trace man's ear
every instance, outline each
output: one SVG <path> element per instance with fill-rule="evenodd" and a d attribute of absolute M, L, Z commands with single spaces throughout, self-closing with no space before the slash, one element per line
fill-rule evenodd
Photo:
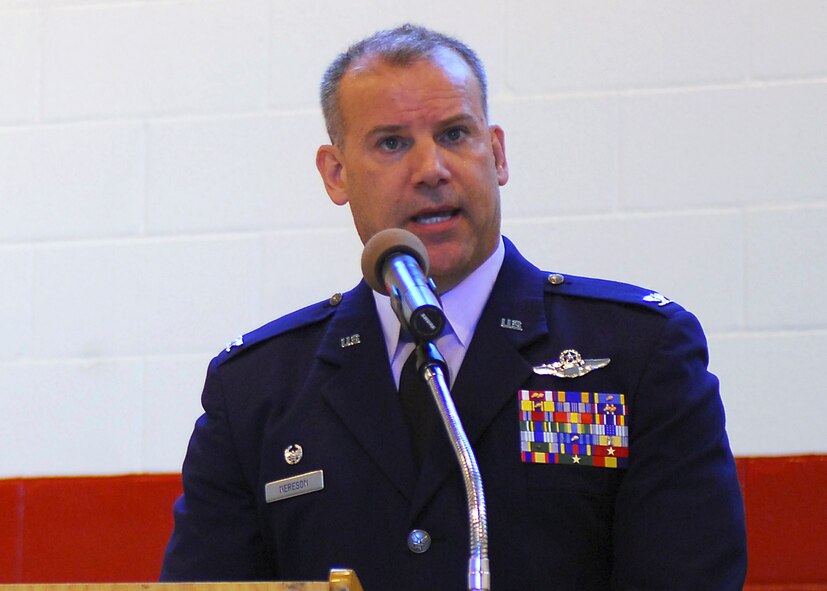
<path fill-rule="evenodd" d="M 316 165 L 319 172 L 325 185 L 326 190 L 331 200 L 337 205 L 344 205 L 348 202 L 346 173 L 341 151 L 336 145 L 323 145 L 318 148 L 316 159 Z"/>
<path fill-rule="evenodd" d="M 500 186 L 505 185 L 509 178 L 509 173 L 505 150 L 504 132 L 502 128 L 496 125 L 490 127 L 492 147 L 498 182 Z"/>

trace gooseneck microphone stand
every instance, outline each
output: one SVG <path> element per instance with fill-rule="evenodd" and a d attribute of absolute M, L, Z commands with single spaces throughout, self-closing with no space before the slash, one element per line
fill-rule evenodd
<path fill-rule="evenodd" d="M 397 228 L 389 228 L 377 233 L 365 245 L 361 263 L 364 279 L 376 292 L 391 297 L 391 306 L 403 326 L 413 335 L 416 342 L 417 370 L 428 385 L 460 465 L 466 491 L 470 531 L 470 553 L 468 571 L 468 591 L 490 591 L 490 579 L 486 509 L 480 471 L 450 394 L 446 378 L 447 364 L 432 341 L 442 332 L 445 320 L 434 282 L 427 278 L 429 263 L 427 249 L 420 239 L 410 232 Z"/>
<path fill-rule="evenodd" d="M 482 480 L 477 462 L 454 405 L 446 378 L 446 362 L 433 342 L 423 341 L 416 345 L 417 361 L 417 369 L 427 383 L 437 405 L 443 423 L 453 447 L 462 472 L 467 497 L 470 537 L 470 552 L 468 568 L 468 591 L 490 591 L 490 576 L 488 552 L 488 538 L 486 508 Z"/>

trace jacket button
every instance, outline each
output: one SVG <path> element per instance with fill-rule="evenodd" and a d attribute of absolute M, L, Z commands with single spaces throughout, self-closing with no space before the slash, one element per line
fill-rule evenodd
<path fill-rule="evenodd" d="M 416 529 L 408 533 L 407 542 L 408 548 L 413 552 L 419 554 L 426 552 L 430 548 L 431 542 L 431 538 L 428 532 L 424 530 Z"/>
<path fill-rule="evenodd" d="M 565 279 L 563 275 L 556 273 L 554 273 L 549 275 L 547 279 L 550 284 L 555 286 L 560 285 L 564 283 Z"/>

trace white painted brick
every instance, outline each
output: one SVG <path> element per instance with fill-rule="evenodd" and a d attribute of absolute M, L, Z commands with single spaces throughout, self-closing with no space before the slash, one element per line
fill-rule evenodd
<path fill-rule="evenodd" d="M 769 77 L 789 77 L 827 74 L 827 4 L 822 0 L 756 0 L 751 3 L 754 12 L 753 53 L 753 69 L 756 76 Z"/>
<path fill-rule="evenodd" d="M 142 380 L 142 365 L 138 360 L 116 360 L 112 361 L 95 361 L 6 364 L 0 367 L 0 450 L 0 476 L 28 476 L 128 473 L 137 471 L 139 466 Z"/>
<path fill-rule="evenodd" d="M 763 188 L 750 202 L 755 203 L 760 200 L 783 201 L 826 200 L 827 196 L 827 83 L 814 83 L 774 86 L 752 92 L 752 97 L 758 104 L 756 111 L 758 118 L 754 125 L 760 132 L 760 149 L 752 174 L 762 182 Z"/>
<path fill-rule="evenodd" d="M 747 303 L 747 318 L 749 327 L 769 329 L 783 329 L 800 328 L 807 329 L 827 327 L 827 307 L 824 303 L 827 284 L 827 206 L 791 210 L 768 210 L 749 213 L 747 217 L 747 262 L 746 283 L 749 296 Z"/>
<path fill-rule="evenodd" d="M 816 386 L 823 378 L 823 361 L 827 356 L 827 333 L 815 333 L 787 334 L 763 333 L 714 337 L 710 338 L 711 369 L 721 379 L 721 390 L 727 413 L 729 436 L 734 453 L 738 455 L 788 455 L 827 452 L 827 441 L 824 436 L 823 419 L 825 406 L 821 389 Z"/>
<path fill-rule="evenodd" d="M 315 165 L 315 154 L 319 145 L 327 141 L 319 113 L 296 115 L 245 117 L 213 120 L 177 121 L 153 123 L 150 128 L 148 199 L 148 231 L 165 233 L 202 231 L 337 226 L 349 223 L 347 212 L 334 207 L 327 196 Z"/>
<path fill-rule="evenodd" d="M 655 290 L 678 302 L 698 316 L 707 331 L 742 327 L 744 314 L 743 265 L 743 233 L 740 215 L 726 214 L 570 219 L 536 222 L 522 221 L 504 223 L 504 231 L 530 260 L 542 268 L 567 273 L 611 279 L 639 285 Z"/>
<path fill-rule="evenodd" d="M 363 0 L 344 3 L 332 0 L 299 3 L 272 0 L 273 28 L 271 36 L 271 60 L 269 94 L 269 105 L 278 108 L 313 107 L 318 105 L 318 89 L 323 73 L 334 58 L 351 44 L 379 30 L 390 28 L 409 22 L 431 27 L 450 35 L 455 35 L 478 51 L 489 71 L 492 94 L 503 89 L 505 36 L 489 34 L 489 24 L 504 21 L 507 7 L 502 3 L 494 3 L 483 11 L 477 4 L 468 1 L 447 3 L 439 0 L 426 0 L 416 3 L 404 4 L 391 0 Z"/>
<path fill-rule="evenodd" d="M 134 3 L 119 5 L 95 5 L 51 9 L 47 11 L 44 68 L 44 111 L 48 118 L 106 117 L 127 115 L 246 110 L 262 106 L 266 98 L 267 46 L 269 15 L 266 0 Z"/>
<path fill-rule="evenodd" d="M 200 405 L 200 396 L 210 355 L 171 355 L 146 358 L 145 363 L 144 411 L 142 434 L 142 450 L 141 471 L 146 472 L 176 472 L 180 471 L 190 435 L 196 419 L 203 411 Z"/>
<path fill-rule="evenodd" d="M 740 81 L 745 77 L 748 62 L 750 33 L 746 0 L 695 0 L 691 2 L 663 2 L 659 0 L 632 0 L 618 3 L 617 24 L 620 51 L 613 52 L 614 64 L 618 71 L 619 85 L 623 87 Z"/>
<path fill-rule="evenodd" d="M 3 0 L 2 5 L 0 5 L 0 10 L 5 11 L 12 11 L 39 8 L 43 0 Z"/>
<path fill-rule="evenodd" d="M 563 0 L 530 0 L 512 5 L 508 21 L 509 54 L 508 61 L 510 87 L 518 93 L 532 93 L 568 89 L 629 88 L 741 80 L 745 76 L 749 47 L 749 28 L 744 0 L 677 2 L 660 2 L 653 0 L 637 0 L 622 2 L 567 2 Z"/>
<path fill-rule="evenodd" d="M 312 232 L 280 233 L 267 238 L 265 242 L 265 255 L 266 269 L 263 275 L 262 302 L 262 318 L 271 319 L 320 300 L 328 298 L 334 293 L 349 290 L 362 278 L 361 266 L 362 245 L 352 225 L 348 228 Z"/>
<path fill-rule="evenodd" d="M 678 208 L 735 204 L 748 204 L 819 199 L 827 195 L 827 112 L 827 84 L 802 84 L 775 87 L 630 96 L 621 101 L 621 202 L 624 207 L 647 209 Z"/>
<path fill-rule="evenodd" d="M 39 47 L 40 43 L 41 21 L 40 13 L 36 11 L 21 11 L 17 12 L 0 12 L 0 90 L 0 122 L 32 121 L 37 117 L 39 105 L 38 76 L 40 57 Z"/>
<path fill-rule="evenodd" d="M 0 290 L 0 325 L 3 335 L 0 339 L 0 360 L 8 360 L 17 358 L 29 352 L 31 346 L 32 330 L 32 315 L 31 311 L 32 291 L 32 255 L 31 248 L 0 248 L 0 276 L 3 286 Z"/>
<path fill-rule="evenodd" d="M 7 240 L 78 238 L 136 234 L 143 224 L 144 156 L 144 135 L 141 126 L 130 124 L 72 125 L 0 131 L 0 189 L 2 213 L 0 217 L 0 239 Z"/>
<path fill-rule="evenodd" d="M 569 213 L 582 213 L 607 212 L 614 209 L 617 197 L 617 105 L 614 98 L 521 101 L 496 105 L 492 111 L 496 112 L 505 130 L 506 157 L 509 163 L 510 180 L 502 190 L 504 215 L 516 217 L 546 216 Z"/>
<path fill-rule="evenodd" d="M 508 52 L 507 71 L 509 89 L 519 93 L 540 93 L 554 90 L 578 88 L 611 88 L 618 84 L 619 77 L 613 53 L 618 51 L 617 9 L 614 3 L 585 2 L 569 3 L 556 0 L 528 0 L 512 6 L 507 23 Z"/>
<path fill-rule="evenodd" d="M 622 206 L 630 208 L 654 209 L 696 207 L 714 204 L 740 204 L 761 191 L 760 172 L 755 166 L 763 160 L 760 152 L 761 134 L 754 126 L 758 118 L 748 90 L 717 90 L 630 96 L 621 100 L 620 194 Z"/>
<path fill-rule="evenodd" d="M 261 245 L 253 238 L 234 239 L 202 239 L 59 246 L 38 248 L 35 254 L 34 289 L 34 352 L 40 356 L 77 356 L 86 357 L 165 353 L 190 353 L 216 350 L 229 339 L 253 326 L 258 308 L 261 265 Z"/>

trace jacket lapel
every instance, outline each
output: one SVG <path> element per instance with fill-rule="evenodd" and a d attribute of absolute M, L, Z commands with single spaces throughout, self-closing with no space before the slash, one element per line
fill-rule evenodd
<path fill-rule="evenodd" d="M 355 289 L 345 295 L 328 329 L 318 355 L 321 360 L 333 365 L 332 376 L 321 385 L 321 395 L 350 431 L 364 451 L 406 499 L 410 499 L 416 483 L 417 473 L 406 426 L 388 363 L 386 348 L 370 288 L 362 281 Z M 358 335 L 358 343 L 354 344 L 354 335 Z"/>
<path fill-rule="evenodd" d="M 331 365 L 330 377 L 321 381 L 321 395 L 346 426 L 364 451 L 406 499 L 412 500 L 410 519 L 415 517 L 451 475 L 459 470 L 455 454 L 446 436 L 436 437 L 420 472 L 416 467 L 406 425 L 390 371 L 385 344 L 370 288 L 363 282 L 345 295 L 328 328 L 318 354 L 320 360 Z M 474 445 L 498 415 L 511 405 L 519 388 L 532 375 L 532 365 L 523 357 L 522 350 L 548 333 L 544 304 L 544 274 L 525 260 L 508 240 L 504 238 L 506 246 L 505 260 L 483 312 L 453 388 L 452 395 L 470 443 Z M 354 335 L 358 335 L 358 344 L 352 344 Z"/>

